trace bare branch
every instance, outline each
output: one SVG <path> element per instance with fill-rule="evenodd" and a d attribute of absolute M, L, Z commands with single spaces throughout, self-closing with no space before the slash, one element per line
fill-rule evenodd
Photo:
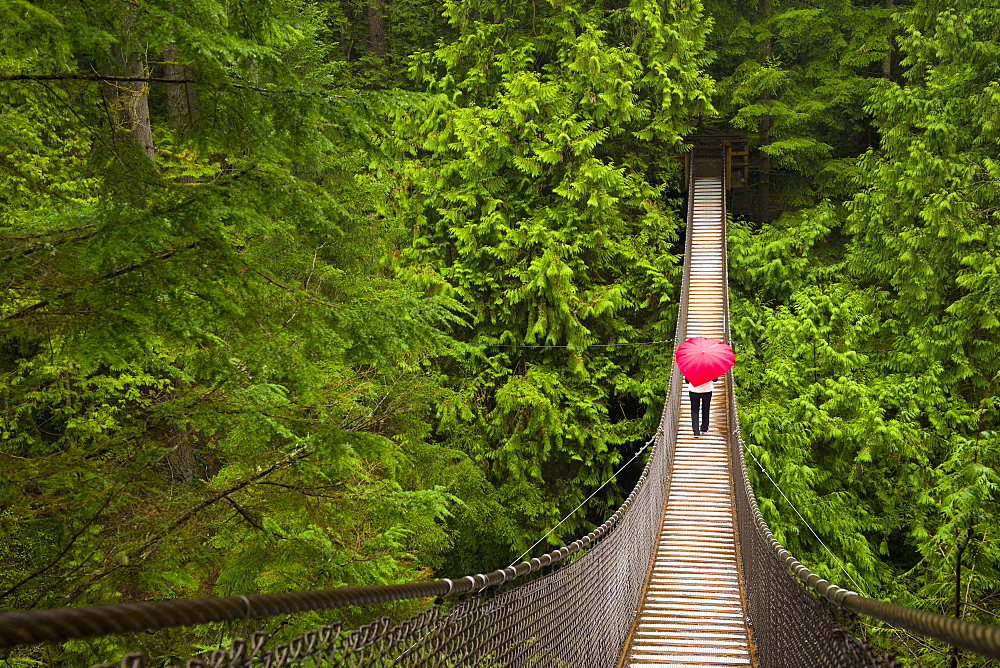
<path fill-rule="evenodd" d="M 113 490 L 108 493 L 106 498 L 98 510 L 77 530 L 59 553 L 43 566 L 10 587 L 0 594 L 0 600 L 5 598 L 32 580 L 42 575 L 54 566 L 66 555 L 76 542 L 79 537 L 98 519 L 107 508 L 117 492 L 117 490 Z"/>
<path fill-rule="evenodd" d="M 136 270 L 141 269 L 158 260 L 167 259 L 181 251 L 191 249 L 197 246 L 199 242 L 195 241 L 180 248 L 169 250 L 142 261 L 112 272 L 107 273 L 92 280 L 91 283 L 97 283 L 129 273 Z M 71 295 L 74 291 L 65 291 L 51 299 L 43 300 L 15 312 L 0 319 L 9 321 L 19 319 Z"/>

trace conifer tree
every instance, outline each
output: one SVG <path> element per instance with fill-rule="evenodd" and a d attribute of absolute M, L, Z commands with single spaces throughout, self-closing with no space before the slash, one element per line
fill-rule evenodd
<path fill-rule="evenodd" d="M 766 517 L 792 552 L 834 580 L 874 596 L 946 614 L 996 624 L 996 607 L 989 599 L 997 584 L 996 521 L 997 380 L 995 299 L 997 182 L 995 171 L 998 7 L 918 2 L 896 14 L 890 28 L 899 50 L 899 69 L 877 83 L 865 106 L 880 142 L 853 167 L 855 193 L 843 207 L 836 199 L 789 214 L 774 225 L 735 224 L 731 241 L 735 299 L 733 323 L 740 354 L 740 416 L 751 448 L 784 493 L 761 474 L 754 484 Z M 907 641 L 879 626 L 872 637 L 922 665 L 954 665 L 960 658 L 953 648 Z M 783 496 L 788 497 L 837 556 L 830 555 L 796 518 Z M 961 665 L 980 665 L 974 656 L 961 656 Z"/>
<path fill-rule="evenodd" d="M 219 5 L 209 3 L 53 1 L 0 3 L 0 278 L 0 463 L 2 467 L 0 600 L 5 609 L 278 591 L 423 578 L 449 541 L 442 522 L 459 497 L 482 497 L 484 482 L 467 458 L 424 442 L 423 410 L 443 392 L 419 362 L 449 345 L 438 328 L 452 316 L 447 298 L 420 296 L 379 264 L 393 233 L 373 213 L 389 186 L 370 177 L 369 165 L 385 158 L 374 146 L 383 110 L 413 103 L 397 93 L 363 94 L 340 85 L 327 61 L 333 46 L 319 41 L 327 17 L 310 2 Z M 110 659 L 118 641 L 113 638 L 32 653 L 38 660 L 76 665 Z M 157 635 L 136 639 L 156 656 L 183 651 Z M 282 630 L 290 634 L 316 621 L 303 617 Z"/>
<path fill-rule="evenodd" d="M 589 3 L 504 3 L 447 1 L 446 14 L 458 37 L 417 58 L 413 73 L 442 98 L 430 118 L 406 117 L 400 123 L 413 134 L 410 209 L 400 214 L 413 218 L 412 248 L 402 262 L 429 287 L 455 298 L 468 310 L 467 325 L 456 333 L 475 348 L 463 362 L 447 370 L 456 397 L 440 406 L 437 433 L 480 460 L 497 486 L 504 504 L 532 534 L 581 501 L 609 475 L 622 450 L 646 439 L 659 411 L 669 372 L 669 347 L 597 347 L 670 337 L 679 269 L 673 246 L 679 221 L 664 197 L 679 168 L 670 155 L 701 113 L 710 113 L 711 84 L 702 71 L 708 22 L 698 2 L 662 4 L 638 0 L 611 7 Z M 584 519 L 578 514 L 561 530 L 577 531 Z"/>
<path fill-rule="evenodd" d="M 721 54 L 711 70 L 719 80 L 719 111 L 734 129 L 747 133 L 756 152 L 752 182 L 756 205 L 754 217 L 759 220 L 774 220 L 783 211 L 793 211 L 819 203 L 825 197 L 842 198 L 854 193 L 852 159 L 869 148 L 873 139 L 863 105 L 874 83 L 883 77 L 882 63 L 888 50 L 893 10 L 866 2 L 771 0 L 757 4 L 708 3 L 708 9 L 718 23 L 709 44 Z"/>
<path fill-rule="evenodd" d="M 848 230 L 855 235 L 850 261 L 860 280 L 876 297 L 892 344 L 884 366 L 921 382 L 931 399 L 922 407 L 927 462 L 926 481 L 916 495 L 918 505 L 908 526 L 907 540 L 921 557 L 908 575 L 918 586 L 907 592 L 908 600 L 946 614 L 997 624 L 997 608 L 988 601 L 1000 582 L 1000 553 L 997 542 L 1000 405 L 997 395 L 1000 367 L 996 353 L 998 328 L 1000 248 L 996 231 L 1000 222 L 1000 173 L 996 163 L 1000 145 L 1000 6 L 996 3 L 945 3 L 922 0 L 900 16 L 901 83 L 884 82 L 867 105 L 881 134 L 881 146 L 862 160 L 861 191 L 852 201 Z M 946 665 L 944 657 L 931 653 L 927 665 Z M 949 664 L 959 659 L 955 650 L 947 650 Z"/>

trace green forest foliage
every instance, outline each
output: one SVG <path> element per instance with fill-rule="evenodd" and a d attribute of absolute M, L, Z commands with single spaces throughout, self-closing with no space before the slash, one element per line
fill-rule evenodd
<path fill-rule="evenodd" d="M 763 474 L 755 485 L 768 521 L 791 551 L 831 579 L 873 597 L 991 624 L 998 624 L 997 494 L 1000 436 L 997 295 L 1000 136 L 996 133 L 1000 110 L 1000 8 L 997 4 L 917 2 L 892 9 L 870 7 L 853 15 L 870 24 L 869 37 L 889 20 L 891 40 L 882 44 L 882 66 L 840 58 L 841 82 L 856 76 L 863 91 L 849 112 L 870 128 L 871 148 L 859 154 L 837 136 L 849 131 L 840 124 L 814 128 L 812 138 L 829 146 L 827 173 L 839 172 L 835 179 L 809 179 L 812 202 L 776 198 L 769 223 L 738 222 L 731 240 L 735 337 L 740 347 L 741 420 L 755 454 L 832 551 L 819 544 Z M 872 641 L 897 650 L 905 664 L 943 666 L 959 656 L 954 650 L 872 625 Z M 859 24 L 843 21 L 836 44 L 851 44 Z M 807 70 L 826 54 L 817 50 L 796 65 Z M 986 665 L 986 659 L 962 654 L 960 665 Z M 810 177 L 805 168 L 792 178 L 800 184 Z M 759 141 L 783 140 L 773 132 Z M 770 90 L 774 100 L 787 91 Z"/>
<path fill-rule="evenodd" d="M 324 588 L 460 575 L 504 566 L 592 492 L 655 427 L 667 384 L 671 345 L 609 346 L 671 338 L 680 273 L 679 151 L 684 135 L 705 129 L 747 133 L 754 149 L 753 210 L 730 225 L 732 316 L 741 422 L 749 448 L 770 476 L 751 468 L 760 505 L 775 534 L 798 558 L 834 581 L 876 598 L 997 624 L 1000 571 L 997 498 L 999 437 L 1000 5 L 990 2 L 687 1 L 287 0 L 234 4 L 158 1 L 0 0 L 0 472 L 0 606 L 7 609 Z M 77 665 L 140 648 L 159 660 L 174 659 L 251 629 L 237 627 L 36 647 L 7 658 L 20 664 Z M 949 665 L 952 650 L 873 625 L 862 632 L 912 665 Z M 555 543 L 601 522 L 626 489 L 595 498 L 548 539 Z M 349 623 L 412 611 L 418 603 L 340 614 Z M 287 636 L 315 626 L 317 615 L 267 623 Z M 786 496 L 823 541 L 799 521 Z"/>
<path fill-rule="evenodd" d="M 461 452 L 428 445 L 426 411 L 447 392 L 423 361 L 451 350 L 448 323 L 455 321 L 458 305 L 446 297 L 423 295 L 382 265 L 393 223 L 374 214 L 388 187 L 374 178 L 371 165 L 385 156 L 377 147 L 386 112 L 416 104 L 404 96 L 344 88 L 326 39 L 326 14 L 307 3 L 266 3 L 229 8 L 206 1 L 173 12 L 165 3 L 105 3 L 4 3 L 0 57 L 3 76 L 1 151 L 3 266 L 2 422 L 3 466 L 0 594 L 5 608 L 49 607 L 134 599 L 281 591 L 414 580 L 428 575 L 451 543 L 444 521 L 458 505 L 490 506 L 485 479 Z M 82 645 L 45 649 L 44 661 L 72 665 L 97 657 Z M 51 78 L 10 81 L 23 73 Z M 147 647 L 156 656 L 173 648 Z"/>
<path fill-rule="evenodd" d="M 671 252 L 680 221 L 664 194 L 678 167 L 664 152 L 677 146 L 696 112 L 710 109 L 711 81 L 700 72 L 708 22 L 696 7 L 663 11 L 653 2 L 634 0 L 614 10 L 579 5 L 481 5 L 447 4 L 445 10 L 457 36 L 414 59 L 413 75 L 441 98 L 431 115 L 402 117 L 400 134 L 410 158 L 403 167 L 407 194 L 397 204 L 414 227 L 401 261 L 429 291 L 457 299 L 468 312 L 465 326 L 455 334 L 474 348 L 445 369 L 452 394 L 438 409 L 437 433 L 476 458 L 496 486 L 499 500 L 521 527 L 534 529 L 518 538 L 530 546 L 534 533 L 554 524 L 610 476 L 624 446 L 643 438 L 660 414 L 669 374 L 669 347 L 589 347 L 671 338 L 679 259 Z M 606 498 L 589 519 L 599 522 L 620 499 Z M 562 531 L 575 534 L 587 524 L 583 515 L 569 519 Z"/>

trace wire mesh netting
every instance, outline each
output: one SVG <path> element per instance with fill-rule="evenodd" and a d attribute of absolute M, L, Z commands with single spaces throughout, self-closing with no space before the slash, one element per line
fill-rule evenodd
<path fill-rule="evenodd" d="M 891 668 L 893 664 L 877 660 L 869 647 L 847 634 L 837 623 L 831 611 L 790 572 L 775 550 L 776 545 L 760 514 L 746 470 L 736 405 L 733 373 L 726 374 L 726 389 L 730 423 L 729 448 L 730 466 L 733 473 L 735 523 L 744 589 L 747 593 L 745 612 L 753 646 L 754 661 L 761 668 L 775 668 L 884 666 Z M 724 262 L 724 327 L 726 341 L 731 342 L 729 297 L 728 262 Z M 724 154 L 717 157 L 720 165 L 725 163 Z M 713 149 L 701 149 L 710 155 Z"/>
<path fill-rule="evenodd" d="M 267 634 L 257 634 L 248 641 L 238 640 L 231 647 L 187 660 L 186 667 L 295 666 L 423 666 L 430 667 L 473 666 L 477 667 L 524 666 L 581 668 L 614 666 L 635 616 L 657 537 L 673 442 L 672 430 L 661 426 L 675 424 L 680 385 L 671 381 L 669 408 L 663 413 L 654 446 L 627 509 L 614 530 L 574 560 L 545 575 L 493 595 L 476 594 L 447 608 L 438 605 L 396 624 L 385 618 L 353 631 L 344 631 L 338 626 L 325 626 L 283 645 L 267 648 Z M 122 658 L 121 666 L 144 666 L 143 656 L 134 654 Z"/>
<path fill-rule="evenodd" d="M 779 557 L 770 538 L 762 532 L 762 522 L 746 474 L 742 452 L 743 443 L 735 423 L 729 444 L 734 474 L 736 521 L 744 585 L 747 591 L 746 614 L 751 631 L 757 665 L 763 668 L 773 668 L 885 666 L 891 668 L 896 662 L 878 660 L 869 648 L 845 632 L 836 621 L 830 609 L 794 576 Z M 728 384 L 729 400 L 734 400 L 731 380 Z"/>

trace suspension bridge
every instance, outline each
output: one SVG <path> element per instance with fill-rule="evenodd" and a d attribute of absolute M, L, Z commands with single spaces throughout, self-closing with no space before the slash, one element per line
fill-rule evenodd
<path fill-rule="evenodd" d="M 738 666 L 802 668 L 893 665 L 842 629 L 837 620 L 863 614 L 900 629 L 1000 659 L 1000 629 L 869 599 L 819 578 L 781 547 L 761 517 L 747 476 L 731 374 L 724 377 L 724 390 L 713 397 L 709 432 L 695 438 L 682 405 L 682 381 L 675 365 L 660 422 L 640 479 L 621 507 L 599 528 L 563 548 L 487 574 L 395 585 L 205 599 L 138 602 L 114 605 L 0 613 L 0 649 L 86 637 L 372 604 L 405 599 L 434 599 L 434 605 L 404 621 L 384 618 L 353 631 L 328 624 L 286 643 L 272 645 L 264 632 L 187 660 L 188 668 L 255 666 L 430 666 L 612 668 Z M 688 160 L 688 203 L 684 274 L 675 341 L 698 336 L 729 340 L 726 244 L 726 184 L 731 162 L 724 146 L 695 147 Z M 127 654 L 115 665 L 136 668 L 147 664 L 142 654 Z"/>
<path fill-rule="evenodd" d="M 727 454 L 728 403 L 721 397 L 713 402 L 709 431 L 695 438 L 691 425 L 683 417 L 669 427 L 675 431 L 674 457 L 661 528 L 643 596 L 625 653 L 625 665 L 750 665 L 749 634 L 739 576 L 739 562 L 736 548 L 731 474 Z M 686 326 L 681 340 L 698 335 L 719 340 L 726 337 L 725 298 L 725 190 L 720 171 L 713 160 L 699 159 L 694 162 L 694 178 L 691 184 L 686 269 L 687 298 L 683 305 Z"/>

